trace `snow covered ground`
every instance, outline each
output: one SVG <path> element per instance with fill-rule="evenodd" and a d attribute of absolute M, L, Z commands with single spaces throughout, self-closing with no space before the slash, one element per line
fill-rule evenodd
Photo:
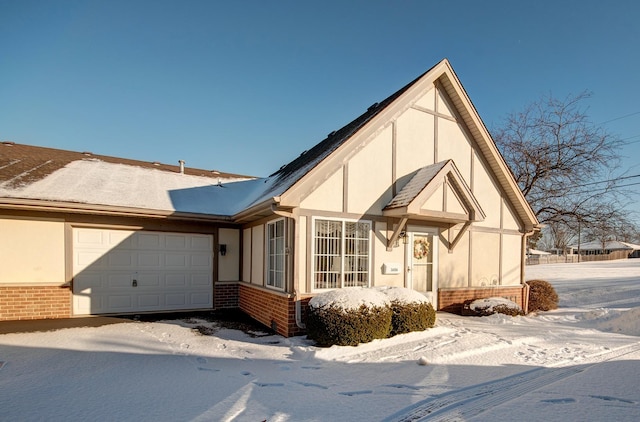
<path fill-rule="evenodd" d="M 528 266 L 526 279 L 541 278 L 552 282 L 560 295 L 560 310 L 524 317 L 495 316 L 476 318 L 439 313 L 436 327 L 425 332 L 413 333 L 354 347 L 316 348 L 304 337 L 286 339 L 279 336 L 252 336 L 237 330 L 218 329 L 214 323 L 192 319 L 170 321 L 125 323 L 93 328 L 73 328 L 50 332 L 0 335 L 0 419 L 10 421 L 115 421 L 382 421 L 436 420 L 481 421 L 543 420 L 550 421 L 637 421 L 640 414 L 640 259 L 609 262 Z M 212 335 L 200 335 L 195 326 L 211 327 Z"/>

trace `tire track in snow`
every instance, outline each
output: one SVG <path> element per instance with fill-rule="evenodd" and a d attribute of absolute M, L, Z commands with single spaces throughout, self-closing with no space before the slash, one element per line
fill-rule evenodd
<path fill-rule="evenodd" d="M 575 375 L 603 362 L 609 361 L 631 353 L 640 351 L 640 342 L 620 348 L 592 355 L 578 366 L 558 367 L 541 367 L 501 379 L 470 386 L 461 389 L 424 400 L 390 416 L 382 421 L 389 422 L 444 421 L 457 421 L 464 420 L 478 415 L 489 409 L 520 397 L 537 389 Z"/>

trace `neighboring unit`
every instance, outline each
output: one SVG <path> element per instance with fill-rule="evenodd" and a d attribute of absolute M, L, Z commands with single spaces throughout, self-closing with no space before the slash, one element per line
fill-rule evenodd
<path fill-rule="evenodd" d="M 614 240 L 609 240 L 604 242 L 600 241 L 596 241 L 586 242 L 579 245 L 573 245 L 568 247 L 569 253 L 591 256 L 598 255 L 612 255 L 612 259 L 636 258 L 640 256 L 640 245 Z"/>
<path fill-rule="evenodd" d="M 524 264 L 527 237 L 538 229 L 538 222 L 449 63 L 445 60 L 292 161 L 270 176 L 258 179 L 229 174 L 150 163 L 6 143 L 0 145 L 0 320 L 225 308 L 238 308 L 286 337 L 304 332 L 305 305 L 314 294 L 334 288 L 386 286 L 405 286 L 424 293 L 438 310 L 458 311 L 466 299 L 502 295 L 526 307 Z"/>

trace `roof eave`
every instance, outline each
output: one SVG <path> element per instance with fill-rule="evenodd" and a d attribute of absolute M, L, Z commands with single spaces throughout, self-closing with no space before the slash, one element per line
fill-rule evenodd
<path fill-rule="evenodd" d="M 484 142 L 478 144 L 484 155 L 488 160 L 495 173 L 499 178 L 502 185 L 505 189 L 507 195 L 516 208 L 526 231 L 529 232 L 540 229 L 540 225 L 535 214 L 526 200 L 515 180 L 509 168 L 474 106 L 450 64 L 446 60 L 441 63 L 447 68 L 438 78 L 439 83 L 453 100 L 458 111 L 463 110 L 461 117 L 470 129 L 474 137 Z"/>
<path fill-rule="evenodd" d="M 278 205 L 280 201 L 280 197 L 270 197 L 263 201 L 239 212 L 235 214 L 231 217 L 233 222 L 240 223 L 247 223 L 267 217 L 274 214 L 274 206 Z"/>
<path fill-rule="evenodd" d="M 189 221 L 212 222 L 220 222 L 229 223 L 233 221 L 230 216 L 206 214 L 177 211 L 148 209 L 129 207 L 77 203 L 31 199 L 11 198 L 0 198 L 0 208 L 4 209 L 26 211 L 58 212 L 80 214 L 102 215 L 109 216 L 120 216 L 163 219 Z"/>

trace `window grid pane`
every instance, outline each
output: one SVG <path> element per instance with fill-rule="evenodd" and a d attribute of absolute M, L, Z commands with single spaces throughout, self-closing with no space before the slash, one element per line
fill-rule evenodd
<path fill-rule="evenodd" d="M 369 259 L 368 255 L 369 247 L 369 235 L 370 227 L 369 223 L 357 222 L 345 222 L 345 231 L 347 234 L 347 239 L 345 239 L 345 266 L 344 271 L 345 287 L 366 287 L 369 283 Z"/>
<path fill-rule="evenodd" d="M 272 223 L 268 223 L 267 227 L 267 253 L 268 257 L 267 280 L 267 285 L 281 289 L 284 288 L 285 255 L 284 224 L 284 220 L 280 220 Z"/>
<path fill-rule="evenodd" d="M 315 220 L 315 228 L 313 281 L 315 289 L 327 289 L 357 286 L 367 287 L 369 283 L 369 244 L 370 222 L 349 222 L 326 220 Z"/>

